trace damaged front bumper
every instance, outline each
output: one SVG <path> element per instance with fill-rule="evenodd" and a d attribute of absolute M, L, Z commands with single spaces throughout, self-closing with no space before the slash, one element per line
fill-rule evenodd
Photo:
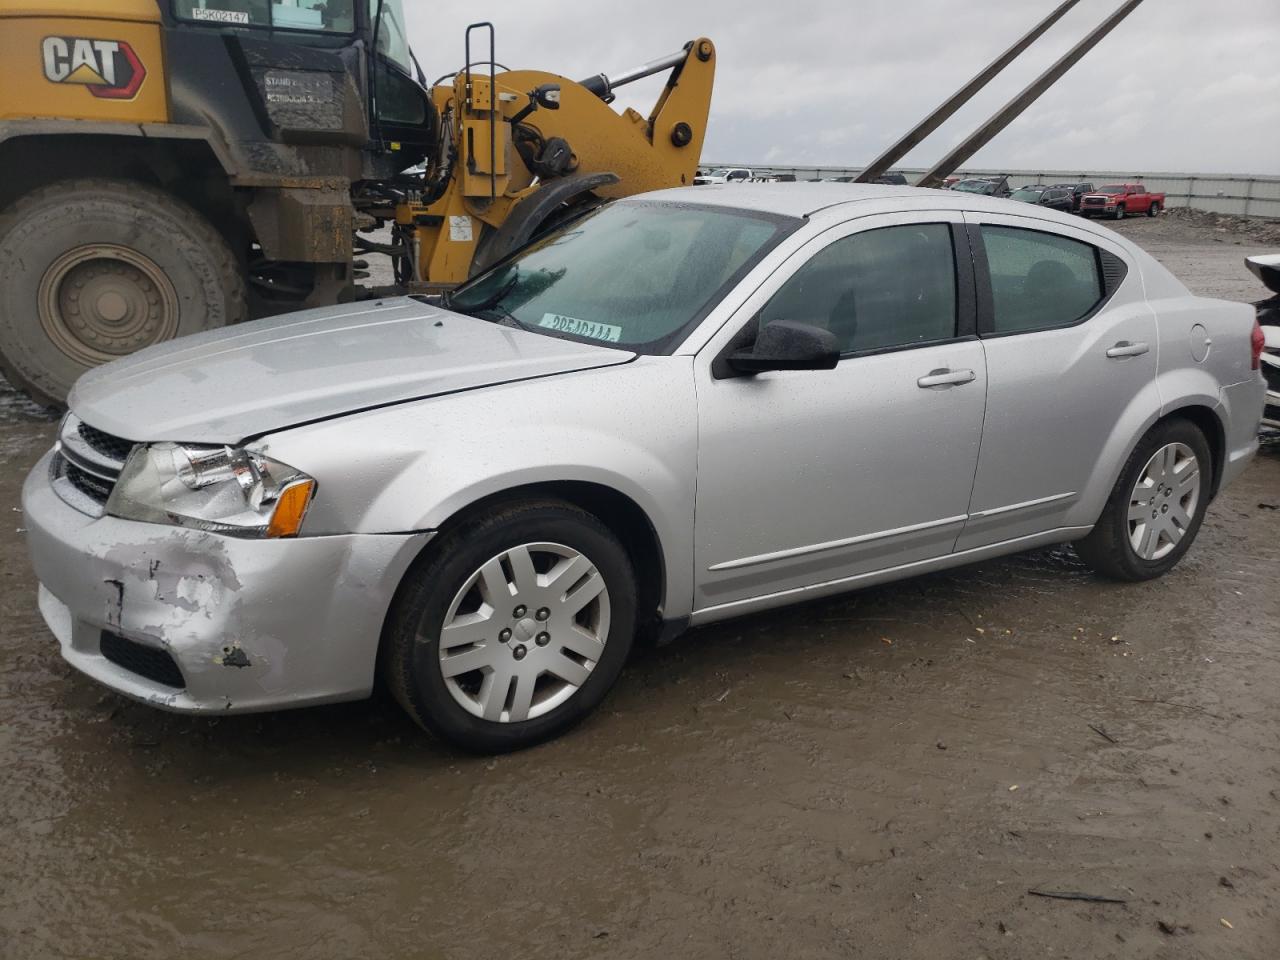
<path fill-rule="evenodd" d="M 249 712 L 361 698 L 371 693 L 382 623 L 402 575 L 432 534 L 345 535 L 273 540 L 240 539 L 184 528 L 85 515 L 65 503 L 52 489 L 48 454 L 27 477 L 22 496 L 30 555 L 39 583 L 39 608 L 69 664 L 126 696 L 175 712 Z"/>

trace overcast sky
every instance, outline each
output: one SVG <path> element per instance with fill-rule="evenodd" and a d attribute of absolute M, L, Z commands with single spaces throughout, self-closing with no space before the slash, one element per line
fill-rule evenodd
<path fill-rule="evenodd" d="M 429 0 L 405 0 L 411 41 L 429 79 L 462 65 L 464 28 L 468 20 L 491 19 L 497 26 L 497 59 L 513 68 L 543 69 L 576 79 L 626 68 L 676 50 L 693 37 L 709 36 L 717 45 L 718 66 L 704 161 L 856 166 L 871 159 L 1057 5 L 1059 0 L 693 0 L 474 2 L 466 7 Z M 1148 0 L 969 163 L 975 167 L 1257 173 L 1280 174 L 1280 0 Z M 1084 0 L 946 125 L 908 156 L 904 166 L 927 166 L 956 144 L 1120 4 L 1121 0 Z M 646 115 L 658 89 L 651 83 L 633 85 L 615 106 L 632 105 Z"/>

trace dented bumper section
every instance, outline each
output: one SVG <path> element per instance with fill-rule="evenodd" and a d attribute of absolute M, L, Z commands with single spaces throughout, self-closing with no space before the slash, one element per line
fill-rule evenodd
<path fill-rule="evenodd" d="M 39 582 L 39 607 L 69 664 L 120 693 L 161 708 L 179 712 L 246 712 L 362 698 L 371 692 L 380 632 L 396 586 L 431 533 L 325 536 L 283 540 L 239 539 L 188 529 L 81 514 L 52 491 L 47 455 L 25 481 L 23 500 L 30 554 Z"/>

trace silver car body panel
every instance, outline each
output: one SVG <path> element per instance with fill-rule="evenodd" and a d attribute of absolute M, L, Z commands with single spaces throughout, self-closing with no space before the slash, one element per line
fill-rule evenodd
<path fill-rule="evenodd" d="M 822 248 L 855 232 L 917 221 L 917 214 L 897 213 L 866 217 L 828 228 L 797 250 L 756 289 L 699 355 L 695 367 L 698 398 L 697 608 L 718 606 L 823 581 L 949 553 L 965 521 L 982 429 L 986 373 L 981 343 L 975 339 L 845 359 L 832 371 L 778 371 L 717 381 L 710 370 L 713 358 L 794 272 Z M 940 368 L 973 371 L 972 382 L 938 390 L 920 389 L 916 380 Z M 929 214 L 934 221 L 962 223 L 959 213 L 940 211 Z"/>
<path fill-rule="evenodd" d="M 50 455 L 45 455 L 29 476 L 22 491 L 30 555 L 40 586 L 40 607 L 69 664 L 120 692 L 157 707 L 180 712 L 243 712 L 362 698 L 370 693 L 383 619 L 404 571 L 431 537 L 428 533 L 370 536 L 354 535 L 267 541 L 241 540 L 193 530 L 80 514 L 61 500 L 47 482 Z M 170 654 L 186 682 L 181 690 L 153 682 L 106 659 L 99 649 L 103 630 Z"/>
<path fill-rule="evenodd" d="M 178 341 L 103 368 L 81 381 L 70 399 L 73 411 L 97 429 L 139 441 L 235 442 L 252 436 L 252 446 L 317 478 L 318 492 L 297 540 L 255 541 L 78 513 L 53 492 L 43 460 L 23 488 L 31 552 L 42 587 L 41 605 L 70 662 L 118 690 L 175 710 L 257 709 L 363 696 L 372 681 L 378 637 L 394 593 L 413 559 L 451 517 L 495 494 L 569 484 L 603 486 L 630 499 L 648 518 L 661 551 L 662 617 L 700 623 L 1081 536 L 1091 528 L 1127 456 L 1148 426 L 1166 413 L 1194 404 L 1219 418 L 1225 443 L 1223 483 L 1237 475 L 1253 454 L 1265 383 L 1249 366 L 1250 307 L 1195 298 L 1148 254 L 1105 228 L 1050 210 L 963 193 L 849 184 L 760 184 L 658 193 L 645 199 L 751 208 L 808 219 L 755 265 L 668 356 L 643 356 L 472 320 L 406 300 L 314 311 Z M 1029 225 L 1081 239 L 1110 251 L 1128 265 L 1128 276 L 1103 309 L 1079 326 L 1033 334 L 967 339 L 842 360 L 833 371 L 778 372 L 716 381 L 710 364 L 746 320 L 816 250 L 836 237 L 872 227 L 915 220 Z M 172 653 L 190 682 L 181 693 L 159 690 L 93 652 L 103 628 Z M 946 389 L 919 389 L 917 379 L 941 367 L 973 371 L 973 379 Z M 1141 339 L 1148 351 L 1108 358 L 1108 348 Z"/>
<path fill-rule="evenodd" d="M 68 405 L 95 428 L 130 440 L 230 443 L 300 423 L 408 400 L 628 361 L 635 355 L 627 351 L 535 335 L 454 313 L 405 297 L 373 303 L 316 309 L 257 320 L 225 330 L 211 331 L 163 344 L 87 372 L 74 386 Z"/>

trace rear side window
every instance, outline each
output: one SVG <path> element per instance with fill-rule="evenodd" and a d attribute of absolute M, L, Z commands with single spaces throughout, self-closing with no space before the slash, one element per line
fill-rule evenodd
<path fill-rule="evenodd" d="M 874 229 L 838 239 L 818 252 L 782 285 L 761 312 L 761 323 L 785 319 L 827 328 L 836 335 L 843 353 L 902 347 L 954 338 L 957 312 L 956 273 L 950 227 L 941 223 L 925 223 Z"/>
<path fill-rule="evenodd" d="M 1019 228 L 984 225 L 981 229 L 990 272 L 993 304 L 993 332 L 997 334 L 1023 332 L 1067 326 L 1076 323 L 1092 311 L 1105 296 L 1097 249 L 1089 244 L 1054 234 Z"/>

